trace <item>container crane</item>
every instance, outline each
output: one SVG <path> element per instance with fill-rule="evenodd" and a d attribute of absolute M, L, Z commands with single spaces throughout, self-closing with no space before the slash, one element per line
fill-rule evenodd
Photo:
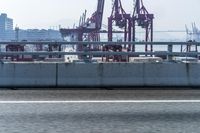
<path fill-rule="evenodd" d="M 194 42 L 198 41 L 198 28 L 197 28 L 195 23 L 192 23 L 192 31 L 190 31 L 188 27 L 186 26 L 188 25 L 185 25 L 187 36 L 187 40 L 186 41 L 191 43 L 188 45 L 187 44 L 185 49 L 184 47 L 183 49 L 184 45 L 181 45 L 181 52 L 195 52 L 193 51 L 198 52 L 198 47 L 195 43 L 194 45 Z"/>
<path fill-rule="evenodd" d="M 70 35 L 77 36 L 77 40 L 76 38 L 75 41 L 83 41 L 84 36 L 85 32 L 88 36 L 92 36 L 92 41 L 97 41 L 99 40 L 99 36 L 98 34 L 102 26 L 102 21 L 103 17 L 104 7 L 105 0 L 98 0 L 97 9 L 92 15 L 91 17 L 86 19 L 86 15 L 87 11 L 80 17 L 79 26 L 75 28 L 69 29 L 60 29 L 60 31 L 63 37 L 69 36 Z"/>
<path fill-rule="evenodd" d="M 133 15 L 133 41 L 137 40 L 136 39 L 136 34 L 135 36 L 136 30 L 136 26 L 140 26 L 141 28 L 145 29 L 145 42 L 152 42 L 153 40 L 153 24 L 154 14 L 150 14 L 147 10 L 143 3 L 143 0 L 135 0 L 135 5 Z M 147 43 L 145 46 L 145 50 L 146 52 L 149 51 Z M 150 46 L 150 51 L 153 51 L 153 45 Z M 133 46 L 132 51 L 135 51 L 135 46 Z"/>
<path fill-rule="evenodd" d="M 196 25 L 195 21 L 192 25 L 192 29 L 194 36 L 194 40 L 198 42 L 200 41 L 200 32 Z"/>
<path fill-rule="evenodd" d="M 122 41 L 131 41 L 131 25 L 132 27 L 131 23 L 132 19 L 131 21 L 131 14 L 127 14 L 124 9 L 123 9 L 121 0 L 114 0 L 113 3 L 113 5 L 111 15 L 108 19 L 108 41 L 113 41 L 113 24 L 115 21 L 115 26 L 120 27 L 118 28 L 124 29 L 124 40 Z"/>
<path fill-rule="evenodd" d="M 100 32 L 99 32 L 102 26 L 102 22 L 104 9 L 105 0 L 98 0 L 97 7 L 96 11 L 93 13 L 91 17 L 86 19 L 86 15 L 87 11 L 86 10 L 80 18 L 79 22 L 79 26 L 75 28 L 69 29 L 60 29 L 60 32 L 63 38 L 69 36 L 70 36 L 71 41 L 100 41 Z M 77 45 L 76 49 L 74 50 L 79 51 L 83 51 L 87 49 L 95 51 L 101 49 L 97 46 L 89 45 L 90 46 L 84 45 Z M 79 59 L 84 59 L 88 58 L 90 59 L 92 57 L 78 56 Z"/>
<path fill-rule="evenodd" d="M 126 42 L 128 41 L 131 42 L 131 37 L 132 21 L 131 14 L 127 14 L 124 9 L 123 9 L 121 0 L 114 0 L 113 3 L 112 11 L 110 17 L 108 19 L 108 41 L 113 41 L 113 35 L 114 31 L 113 30 L 113 26 L 115 26 L 120 27 L 118 28 L 125 30 L 122 32 L 124 35 L 124 40 L 120 40 Z M 128 45 L 128 48 L 126 45 L 122 46 L 118 45 L 107 45 L 105 46 L 104 46 L 103 50 L 106 51 L 120 52 L 124 50 L 128 51 L 127 52 L 131 50 L 131 45 Z M 123 58 L 122 56 L 106 56 L 106 60 L 108 63 L 111 58 L 112 60 L 117 62 L 121 61 L 125 61 L 125 63 L 128 59 L 127 57 Z"/>

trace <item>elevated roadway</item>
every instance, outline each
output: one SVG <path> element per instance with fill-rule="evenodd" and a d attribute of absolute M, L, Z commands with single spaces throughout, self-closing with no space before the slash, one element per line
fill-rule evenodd
<path fill-rule="evenodd" d="M 200 90 L 130 90 L 99 90 L 95 91 L 89 90 L 59 90 L 55 91 L 49 90 L 0 90 L 0 132 L 7 133 L 33 133 L 37 132 L 46 133 L 64 133 L 62 132 L 78 133 L 82 132 L 87 133 L 131 133 L 135 132 L 140 133 L 170 133 L 174 132 L 179 133 L 184 133 L 189 132 L 196 133 L 200 131 Z"/>

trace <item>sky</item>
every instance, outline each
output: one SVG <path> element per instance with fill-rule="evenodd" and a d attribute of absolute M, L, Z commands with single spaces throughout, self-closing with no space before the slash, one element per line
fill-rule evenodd
<path fill-rule="evenodd" d="M 0 13 L 7 13 L 9 17 L 14 19 L 14 26 L 16 25 L 23 29 L 34 28 L 44 29 L 51 28 L 56 28 L 56 26 L 60 25 L 63 27 L 72 27 L 75 22 L 78 23 L 78 19 L 85 9 L 87 9 L 89 17 L 96 9 L 97 4 L 97 0 L 0 0 Z M 156 30 L 184 30 L 186 23 L 189 27 L 193 21 L 198 25 L 200 25 L 200 0 L 143 0 L 146 7 L 150 12 L 155 14 L 154 26 Z M 107 17 L 110 15 L 111 11 L 112 0 L 106 0 L 104 12 L 104 18 L 103 23 L 107 25 Z M 133 7 L 133 0 L 122 0 L 124 8 L 127 13 L 132 13 Z"/>

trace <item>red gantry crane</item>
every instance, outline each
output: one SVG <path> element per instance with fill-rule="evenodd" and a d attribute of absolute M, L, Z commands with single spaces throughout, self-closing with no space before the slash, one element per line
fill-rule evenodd
<path fill-rule="evenodd" d="M 135 0 L 135 5 L 133 15 L 133 41 L 136 41 L 136 34 L 135 36 L 136 30 L 136 26 L 138 26 L 144 29 L 145 29 L 145 42 L 152 42 L 153 40 L 153 24 L 154 14 L 150 14 L 147 10 L 143 3 L 143 0 Z M 153 51 L 153 45 L 150 46 L 150 50 L 149 50 L 148 45 L 147 43 L 145 46 L 145 50 L 146 52 L 149 51 Z M 135 46 L 133 46 L 132 51 L 135 51 Z"/>
<path fill-rule="evenodd" d="M 131 14 L 127 14 L 124 9 L 123 9 L 121 0 L 114 0 L 113 2 L 113 6 L 112 10 L 111 15 L 108 19 L 108 41 L 112 41 L 113 39 L 113 24 L 115 21 L 115 26 L 117 26 L 122 29 L 124 29 L 124 40 L 122 41 L 131 41 L 131 26 L 132 28 L 131 21 L 132 21 L 131 18 Z"/>
<path fill-rule="evenodd" d="M 105 0 L 98 0 L 97 9 L 92 15 L 90 18 L 86 19 L 86 15 L 87 11 L 86 10 L 80 18 L 79 22 L 79 26 L 75 28 L 69 29 L 60 29 L 60 31 L 63 37 L 70 36 L 71 36 L 78 39 L 75 39 L 75 41 L 85 41 L 83 40 L 92 41 L 100 41 L 100 37 L 99 32 L 102 26 L 102 21 L 103 17 L 104 7 Z M 77 48 L 77 51 L 81 51 L 83 50 L 83 46 L 79 45 Z"/>
<path fill-rule="evenodd" d="M 127 14 L 124 9 L 123 9 L 121 0 L 114 0 L 113 3 L 112 11 L 110 17 L 108 19 L 108 41 L 113 41 L 113 26 L 117 26 L 118 28 L 123 29 L 124 39 L 120 41 L 127 42 L 131 42 L 131 37 L 132 25 L 132 21 L 131 14 Z M 124 49 L 127 52 L 131 50 L 131 46 L 129 44 L 128 47 L 125 45 L 124 46 L 112 44 L 113 45 L 108 45 L 104 46 L 103 50 L 106 51 L 118 52 L 122 52 Z M 112 60 L 113 61 L 119 62 L 122 61 L 127 61 L 127 58 L 123 58 L 121 55 L 117 55 L 115 56 L 106 56 L 106 61 L 109 62 L 111 58 Z"/>
<path fill-rule="evenodd" d="M 132 15 L 126 13 L 122 6 L 122 1 L 120 0 L 113 0 L 113 4 L 112 11 L 110 17 L 108 17 L 108 41 L 113 41 L 113 34 L 116 32 L 113 30 L 113 26 L 116 26 L 124 31 L 119 32 L 124 34 L 123 39 L 124 40 L 120 40 L 126 42 L 136 41 L 136 26 L 138 26 L 144 29 L 145 29 L 145 42 L 150 42 L 153 41 L 153 23 L 154 15 L 149 13 L 145 7 L 143 3 L 143 0 L 134 0 L 133 2 L 135 3 L 134 10 Z M 87 11 L 84 12 L 79 21 L 79 26 L 75 28 L 75 27 L 71 29 L 60 29 L 60 31 L 63 37 L 70 36 L 71 36 L 72 40 L 75 41 L 100 41 L 100 36 L 102 24 L 103 15 L 105 0 L 98 0 L 97 9 L 92 15 L 90 18 L 86 19 L 86 15 Z M 117 45 L 113 44 L 111 45 L 107 45 L 103 46 L 103 51 L 121 52 L 122 51 L 131 52 L 129 51 L 135 52 L 135 46 L 127 45 Z M 124 58 L 121 56 L 107 56 L 105 61 L 109 61 L 111 57 L 113 61 L 128 61 L 128 57 Z M 84 51 L 84 45 L 78 45 L 76 49 L 78 51 Z M 90 45 L 89 48 L 90 51 L 97 50 L 101 50 L 95 46 Z M 150 50 L 149 50 L 148 45 L 148 43 L 145 46 L 145 51 L 148 52 L 146 51 L 153 51 L 153 47 L 151 44 Z"/>

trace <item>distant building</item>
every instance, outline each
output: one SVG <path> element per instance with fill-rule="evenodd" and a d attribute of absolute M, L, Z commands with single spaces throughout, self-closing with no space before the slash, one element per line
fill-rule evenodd
<path fill-rule="evenodd" d="M 20 29 L 18 33 L 18 38 L 20 42 L 20 40 L 35 41 L 50 41 L 55 40 L 53 41 L 58 41 L 62 40 L 62 38 L 60 32 L 57 30 L 47 29 L 49 30 L 43 29 L 41 30 L 37 29 L 32 29 L 22 30 Z"/>
<path fill-rule="evenodd" d="M 21 40 L 34 41 L 54 41 L 52 40 L 58 41 L 62 40 L 62 38 L 60 32 L 57 30 L 47 29 L 49 30 L 43 29 L 29 29 L 25 30 L 21 29 L 18 29 L 18 31 L 15 31 L 13 27 L 13 19 L 7 17 L 7 14 L 3 13 L 0 16 L 0 41 L 8 41 L 17 40 L 17 38 L 20 42 Z"/>
<path fill-rule="evenodd" d="M 7 17 L 7 14 L 3 13 L 0 15 L 0 40 L 9 40 L 14 39 L 13 22 L 13 19 Z"/>

